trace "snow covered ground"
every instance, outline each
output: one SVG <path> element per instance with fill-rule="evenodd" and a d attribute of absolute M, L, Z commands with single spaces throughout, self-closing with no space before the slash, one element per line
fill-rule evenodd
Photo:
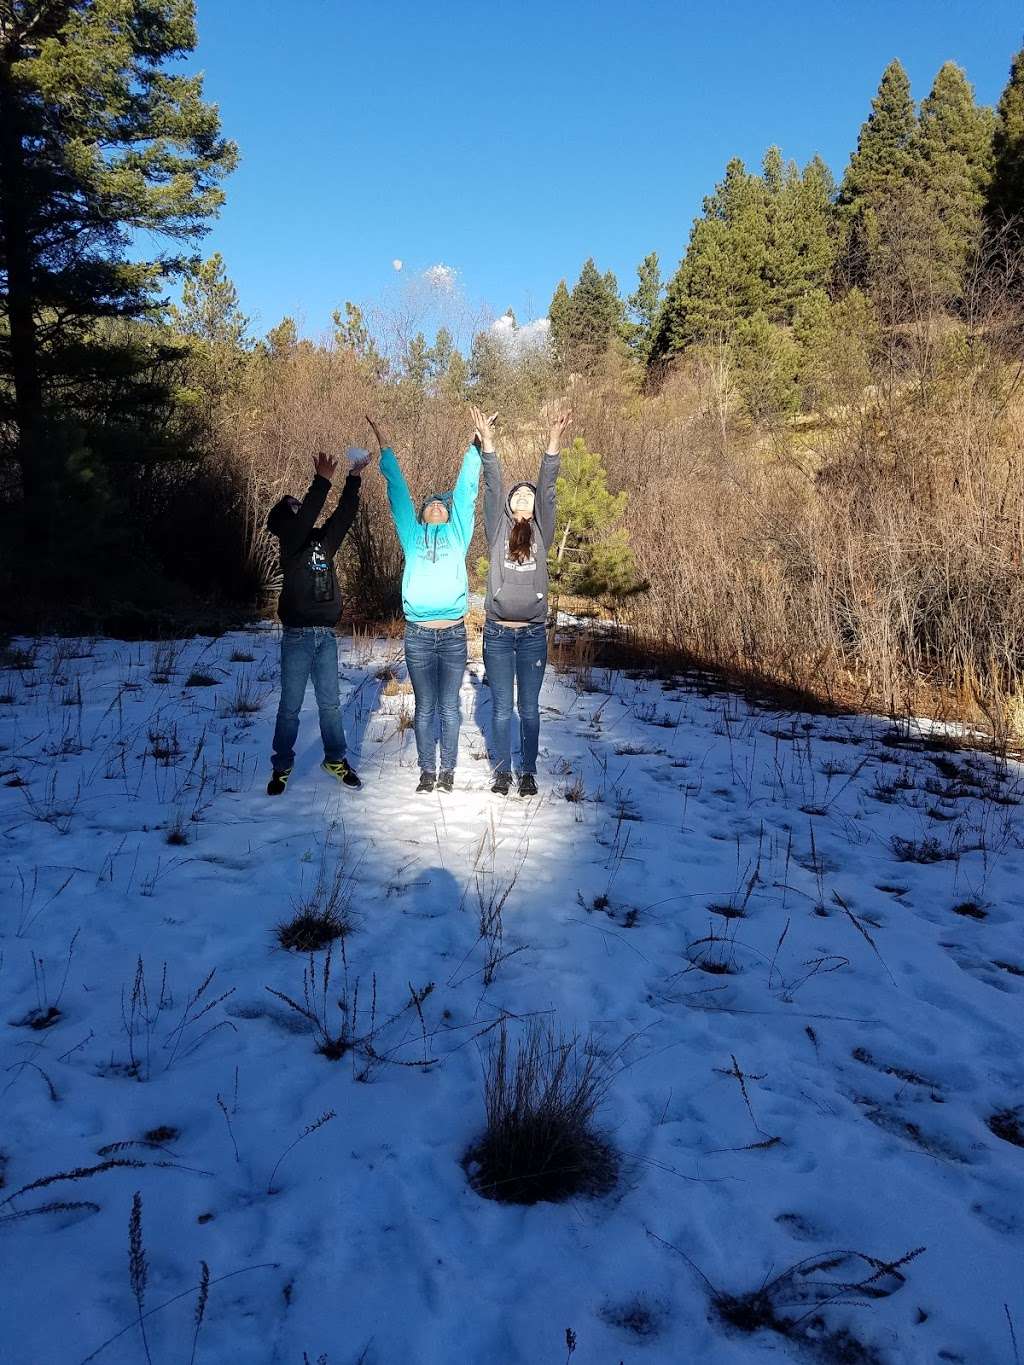
<path fill-rule="evenodd" d="M 0 1043 L 0 1359 L 7 1365 L 145 1361 L 129 1265 L 129 1228 L 136 1191 L 136 1267 L 153 1365 L 190 1360 L 202 1261 L 211 1276 L 195 1361 L 241 1365 L 326 1359 L 327 1365 L 728 1363 L 788 1360 L 1010 1365 L 1024 1356 L 1024 892 L 1020 769 L 894 731 L 881 719 L 784 714 L 752 706 L 696 677 L 665 683 L 613 673 L 549 675 L 544 689 L 540 800 L 492 797 L 482 735 L 488 704 L 479 662 L 467 674 L 457 791 L 418 797 L 408 698 L 382 695 L 388 663 L 402 674 L 396 641 L 342 642 L 343 697 L 364 791 L 342 791 L 323 774 L 311 693 L 288 794 L 265 797 L 279 638 L 271 628 L 174 644 L 17 641 L 0 676 Z M 483 1199 L 470 1188 L 461 1158 L 481 1129 L 487 1052 L 504 1015 L 513 1041 L 538 1017 L 602 1055 L 612 1077 L 600 1121 L 622 1156 L 618 1186 L 605 1197 L 518 1208 Z M 329 1061 L 304 1018 L 273 991 L 302 1003 L 307 958 L 278 947 L 273 929 L 334 874 L 356 926 L 332 959 L 327 1021 L 339 1025 L 343 990 L 356 1033 L 373 1030 L 373 1046 Z M 788 1332 L 726 1324 L 710 1305 L 714 1292 L 742 1296 L 765 1286 L 752 1319 L 803 1320 Z M 479 915 L 512 881 L 496 968 L 488 973 Z"/>

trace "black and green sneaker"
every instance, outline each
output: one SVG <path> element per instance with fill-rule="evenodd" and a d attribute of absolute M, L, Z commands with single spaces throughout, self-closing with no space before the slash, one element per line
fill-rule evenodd
<path fill-rule="evenodd" d="M 443 770 L 438 774 L 436 786 L 439 791 L 448 792 L 452 792 L 454 785 L 454 772 L 451 770 Z"/>
<path fill-rule="evenodd" d="M 293 770 L 290 768 L 285 770 L 274 770 L 271 778 L 267 786 L 267 794 L 270 796 L 279 796 L 285 792 L 288 780 Z"/>
<path fill-rule="evenodd" d="M 538 795 L 538 788 L 534 774 L 523 774 L 520 778 L 518 789 L 520 797 L 533 797 Z"/>
<path fill-rule="evenodd" d="M 351 789 L 360 789 L 362 785 L 361 780 L 358 775 L 345 759 L 335 762 L 329 762 L 325 760 L 321 765 L 323 770 L 333 777 L 342 785 Z"/>
<path fill-rule="evenodd" d="M 511 772 L 498 772 L 495 776 L 491 789 L 492 793 L 504 796 L 509 795 L 513 780 L 513 776 Z"/>
<path fill-rule="evenodd" d="M 428 793 L 434 790 L 436 782 L 436 775 L 434 772 L 425 770 L 420 773 L 419 783 L 416 789 L 416 793 Z"/>

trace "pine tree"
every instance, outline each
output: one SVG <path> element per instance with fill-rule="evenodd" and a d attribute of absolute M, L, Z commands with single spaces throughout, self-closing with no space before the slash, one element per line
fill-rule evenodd
<path fill-rule="evenodd" d="M 566 290 L 564 280 L 558 285 L 549 310 L 552 329 L 552 347 L 558 365 L 565 370 L 587 372 L 593 369 L 619 334 L 623 322 L 624 312 L 615 275 L 610 270 L 602 276 L 591 257 L 585 263 L 571 294 Z"/>
<path fill-rule="evenodd" d="M 287 316 L 266 334 L 264 345 L 269 356 L 276 361 L 283 361 L 292 355 L 298 346 L 298 335 L 295 320 Z"/>
<path fill-rule="evenodd" d="M 334 310 L 332 316 L 334 341 L 341 350 L 351 352 L 367 372 L 377 379 L 384 379 L 389 371 L 388 361 L 377 349 L 361 309 L 351 301 L 345 301 L 343 314 L 341 310 Z"/>
<path fill-rule="evenodd" d="M 556 483 L 556 531 L 551 553 L 551 578 L 556 595 L 572 594 L 602 598 L 621 596 L 641 589 L 627 533 L 619 525 L 628 501 L 628 493 L 614 495 L 608 491 L 603 460 L 599 454 L 589 450 L 583 438 L 577 437 L 563 456 L 561 471 Z"/>
<path fill-rule="evenodd" d="M 403 365 L 405 376 L 418 389 L 423 389 L 426 383 L 430 366 L 429 352 L 424 334 L 419 331 L 408 344 L 403 359 Z"/>
<path fill-rule="evenodd" d="M 227 275 L 223 259 L 219 252 L 194 266 L 183 277 L 181 305 L 171 307 L 169 313 L 173 325 L 185 336 L 208 343 L 241 349 L 245 345 L 249 320 L 241 311 L 236 287 Z"/>
<path fill-rule="evenodd" d="M 695 220 L 685 256 L 668 287 L 652 349 L 652 358 L 660 358 L 690 345 L 729 335 L 741 318 L 749 318 L 768 307 L 767 263 L 769 250 L 768 196 L 764 179 L 748 173 L 739 158 L 729 161 L 724 179 L 704 201 L 702 217 Z"/>
<path fill-rule="evenodd" d="M 939 70 L 931 91 L 921 105 L 919 141 L 922 176 L 927 204 L 936 221 L 942 264 L 948 276 L 946 285 L 950 293 L 960 293 L 965 265 L 982 238 L 984 209 L 992 175 L 992 141 L 994 121 L 992 110 L 976 106 L 973 91 L 962 69 L 950 61 Z"/>
<path fill-rule="evenodd" d="M 894 59 L 884 72 L 868 118 L 861 128 L 856 151 L 852 155 L 841 185 L 838 200 L 844 236 L 843 265 L 846 276 L 853 283 L 866 281 L 871 273 L 873 244 L 877 231 L 877 216 L 901 201 L 909 187 L 920 183 L 917 119 L 908 76 L 901 63 Z"/>
<path fill-rule="evenodd" d="M 855 211 L 863 205 L 876 207 L 881 196 L 914 173 L 917 166 L 917 120 L 908 76 L 901 63 L 894 59 L 884 72 L 867 121 L 861 127 L 856 151 L 852 155 L 841 186 L 839 201 L 843 207 Z"/>
<path fill-rule="evenodd" d="M 651 252 L 637 267 L 637 287 L 627 300 L 628 318 L 625 329 L 626 340 L 632 352 L 642 364 L 646 364 L 652 348 L 661 300 L 662 288 L 659 259 L 656 252 Z"/>
<path fill-rule="evenodd" d="M 779 171 L 766 163 L 764 179 L 768 196 L 769 235 L 766 265 L 767 300 L 766 313 L 773 321 L 789 324 L 803 299 L 825 292 L 835 264 L 836 240 L 833 202 L 836 189 L 831 173 L 821 158 L 815 156 L 800 173 L 792 161 Z"/>
<path fill-rule="evenodd" d="M 37 535 L 48 535 L 53 499 L 60 496 L 68 463 L 60 441 L 46 435 L 56 395 L 89 364 L 94 372 L 132 363 L 132 346 L 110 353 L 110 331 L 97 326 L 102 319 L 140 319 L 152 313 L 159 283 L 185 266 L 183 258 L 128 259 L 128 245 L 145 241 L 144 231 L 184 244 L 202 233 L 223 199 L 219 183 L 236 161 L 235 147 L 220 136 L 218 110 L 202 100 L 202 76 L 171 73 L 166 63 L 188 56 L 196 46 L 193 0 L 9 0 L 0 9 L 0 277 L 3 281 L 0 362 L 13 396 L 3 415 L 15 425 L 27 523 Z"/>
<path fill-rule="evenodd" d="M 563 278 L 558 284 L 549 306 L 548 312 L 552 353 L 557 367 L 563 370 L 567 368 L 571 303 L 570 294 Z"/>
<path fill-rule="evenodd" d="M 249 320 L 241 311 L 236 288 L 228 276 L 220 253 L 216 253 L 207 260 L 194 265 L 184 276 L 180 305 L 170 307 L 169 316 L 172 328 L 189 342 L 193 358 L 193 383 L 211 399 L 218 399 L 231 388 L 244 364 L 249 345 L 247 336 Z"/>
<path fill-rule="evenodd" d="M 1012 225 L 1012 236 L 1016 242 L 1024 241 L 1024 47 L 1013 58 L 1009 79 L 998 103 L 993 138 L 993 171 L 987 207 L 989 221 L 999 230 L 1006 224 Z"/>
<path fill-rule="evenodd" d="M 455 353 L 454 341 L 448 328 L 442 327 L 436 332 L 434 344 L 427 353 L 427 370 L 428 378 L 436 387 L 444 380 L 447 375 Z"/>

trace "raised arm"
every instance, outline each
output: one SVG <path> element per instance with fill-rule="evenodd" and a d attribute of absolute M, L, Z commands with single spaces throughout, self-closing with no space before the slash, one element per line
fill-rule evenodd
<path fill-rule="evenodd" d="M 357 514 L 361 487 L 361 476 L 356 473 L 350 473 L 346 479 L 338 504 L 334 512 L 324 525 L 324 543 L 328 553 L 332 555 L 336 553 L 353 523 Z"/>
<path fill-rule="evenodd" d="M 320 451 L 314 461 L 314 478 L 297 511 L 291 519 L 283 524 L 279 538 L 284 549 L 289 553 L 303 545 L 314 528 L 328 496 L 337 465 L 336 459 Z"/>
<path fill-rule="evenodd" d="M 471 406 L 471 411 L 476 428 L 474 442 L 480 450 L 484 482 L 484 509 L 486 537 L 489 545 L 497 537 L 504 518 L 504 506 L 505 496 L 503 471 L 500 460 L 494 448 L 492 426 L 497 414 L 487 418 L 481 409 Z"/>
<path fill-rule="evenodd" d="M 389 504 L 398 537 L 404 552 L 412 545 L 416 530 L 417 520 L 415 508 L 404 476 L 392 447 L 384 442 L 378 427 L 372 418 L 366 417 L 380 447 L 380 470 L 386 482 Z"/>
<path fill-rule="evenodd" d="M 475 444 L 471 444 L 465 452 L 457 481 L 453 493 L 451 516 L 452 525 L 463 546 L 467 552 L 473 536 L 475 521 L 475 507 L 478 494 L 481 469 L 481 455 Z"/>
<path fill-rule="evenodd" d="M 554 539 L 556 519 L 556 482 L 560 467 L 562 438 L 571 418 L 568 405 L 563 401 L 550 411 L 550 426 L 548 443 L 541 461 L 537 485 L 535 516 L 545 547 L 550 547 Z"/>

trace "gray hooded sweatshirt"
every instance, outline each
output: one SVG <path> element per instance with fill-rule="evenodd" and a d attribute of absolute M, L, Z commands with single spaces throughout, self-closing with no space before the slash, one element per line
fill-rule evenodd
<path fill-rule="evenodd" d="M 533 623 L 546 622 L 548 607 L 548 553 L 554 540 L 556 513 L 555 501 L 556 481 L 560 465 L 560 454 L 543 454 L 537 484 L 519 480 L 506 490 L 500 461 L 496 453 L 481 452 L 485 490 L 485 527 L 489 556 L 485 609 L 488 620 Z M 511 496 L 522 487 L 531 488 L 535 497 L 535 511 L 531 521 L 532 548 L 524 563 L 518 565 L 508 557 L 509 536 L 515 520 L 510 509 Z"/>

